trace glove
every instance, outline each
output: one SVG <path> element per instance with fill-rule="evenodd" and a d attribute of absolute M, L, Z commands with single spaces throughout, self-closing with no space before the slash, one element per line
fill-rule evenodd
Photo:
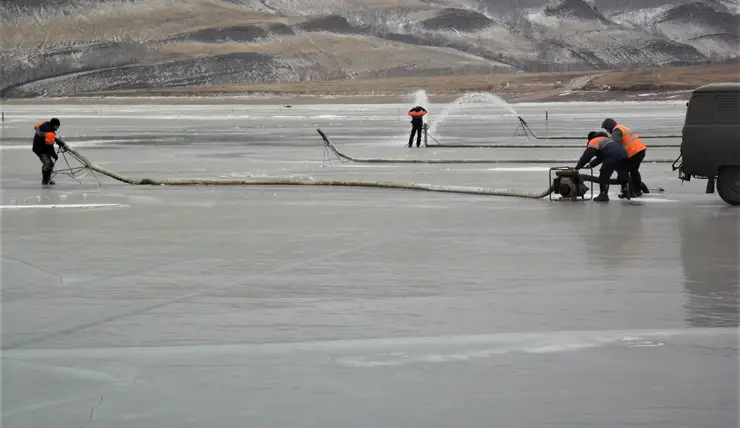
<path fill-rule="evenodd" d="M 68 147 L 65 142 L 61 141 L 62 140 L 57 140 L 57 143 L 62 151 L 67 151 Z"/>

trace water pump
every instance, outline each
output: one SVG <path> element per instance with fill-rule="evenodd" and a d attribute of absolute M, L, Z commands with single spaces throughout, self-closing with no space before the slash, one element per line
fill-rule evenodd
<path fill-rule="evenodd" d="M 591 194 L 591 199 L 593 199 L 593 189 L 586 186 L 580 176 L 578 171 L 570 167 L 554 167 L 549 169 L 549 182 L 552 183 L 552 191 L 549 196 L 552 201 L 552 194 L 558 194 L 562 197 L 559 199 L 569 199 L 574 201 L 579 198 L 584 199 L 587 192 L 590 190 Z M 555 173 L 555 178 L 552 177 L 553 170 Z"/>

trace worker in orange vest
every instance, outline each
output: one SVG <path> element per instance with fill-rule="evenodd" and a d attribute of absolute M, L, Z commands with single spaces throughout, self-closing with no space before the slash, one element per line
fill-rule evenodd
<path fill-rule="evenodd" d="M 632 197 L 641 197 L 644 189 L 648 188 L 643 183 L 639 168 L 646 155 L 647 147 L 640 138 L 627 127 L 618 123 L 612 118 L 606 118 L 602 124 L 602 128 L 611 133 L 611 139 L 621 144 L 627 152 L 628 158 L 626 162 L 626 166 L 629 171 L 630 181 L 630 192 Z"/>
<path fill-rule="evenodd" d="M 34 133 L 32 150 L 38 157 L 42 163 L 42 185 L 53 185 L 55 184 L 51 177 L 54 166 L 54 161 L 58 160 L 58 156 L 54 148 L 54 143 L 57 143 L 62 150 L 66 150 L 67 146 L 64 142 L 57 138 L 56 132 L 60 126 L 60 122 L 58 118 L 53 118 L 49 121 L 38 122 L 34 127 Z"/>
<path fill-rule="evenodd" d="M 414 135 L 416 134 L 417 138 L 417 142 L 416 146 L 420 147 L 421 140 L 423 127 L 424 127 L 423 118 L 427 113 L 427 111 L 424 107 L 420 106 L 416 106 L 408 112 L 412 119 L 411 121 L 412 127 L 411 133 L 409 138 L 408 147 L 411 148 L 412 146 Z"/>
<path fill-rule="evenodd" d="M 579 170 L 586 166 L 593 168 L 603 163 L 599 175 L 600 194 L 593 199 L 596 202 L 609 202 L 608 194 L 609 184 L 612 174 L 616 171 L 618 180 L 621 186 L 622 191 L 620 198 L 625 197 L 629 199 L 630 195 L 626 162 L 628 160 L 626 151 L 621 144 L 614 141 L 603 132 L 591 131 L 587 137 L 587 146 L 574 169 Z"/>

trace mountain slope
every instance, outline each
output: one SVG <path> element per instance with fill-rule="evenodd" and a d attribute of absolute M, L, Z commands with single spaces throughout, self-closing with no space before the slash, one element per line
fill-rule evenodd
<path fill-rule="evenodd" d="M 3 74 L 0 96 L 59 95 L 116 89 L 303 82 L 361 78 L 488 74 L 527 71 L 600 70 L 699 63 L 736 57 L 738 50 L 737 16 L 719 0 L 701 2 L 646 0 L 641 3 L 573 0 L 348 0 L 119 0 L 92 1 L 70 0 L 50 2 L 24 0 L 0 9 L 0 70 Z"/>
<path fill-rule="evenodd" d="M 644 29 L 649 32 L 660 37 L 677 41 L 694 47 L 706 57 L 719 60 L 736 56 L 740 45 L 740 24 L 737 15 L 731 14 L 725 6 L 716 2 L 692 2 L 676 5 L 665 5 L 654 8 L 646 8 L 633 10 L 615 15 L 614 20 L 630 27 Z"/>

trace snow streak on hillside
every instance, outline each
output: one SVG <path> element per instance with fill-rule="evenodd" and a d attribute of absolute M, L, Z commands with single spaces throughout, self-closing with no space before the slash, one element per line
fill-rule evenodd
<path fill-rule="evenodd" d="M 0 70 L 3 74 L 0 95 L 64 94 L 113 89 L 303 82 L 353 78 L 483 74 L 523 71 L 571 71 L 695 64 L 738 57 L 738 1 L 638 0 L 450 0 L 435 2 L 415 0 L 160 0 L 59 1 L 22 0 L 0 7 Z"/>

